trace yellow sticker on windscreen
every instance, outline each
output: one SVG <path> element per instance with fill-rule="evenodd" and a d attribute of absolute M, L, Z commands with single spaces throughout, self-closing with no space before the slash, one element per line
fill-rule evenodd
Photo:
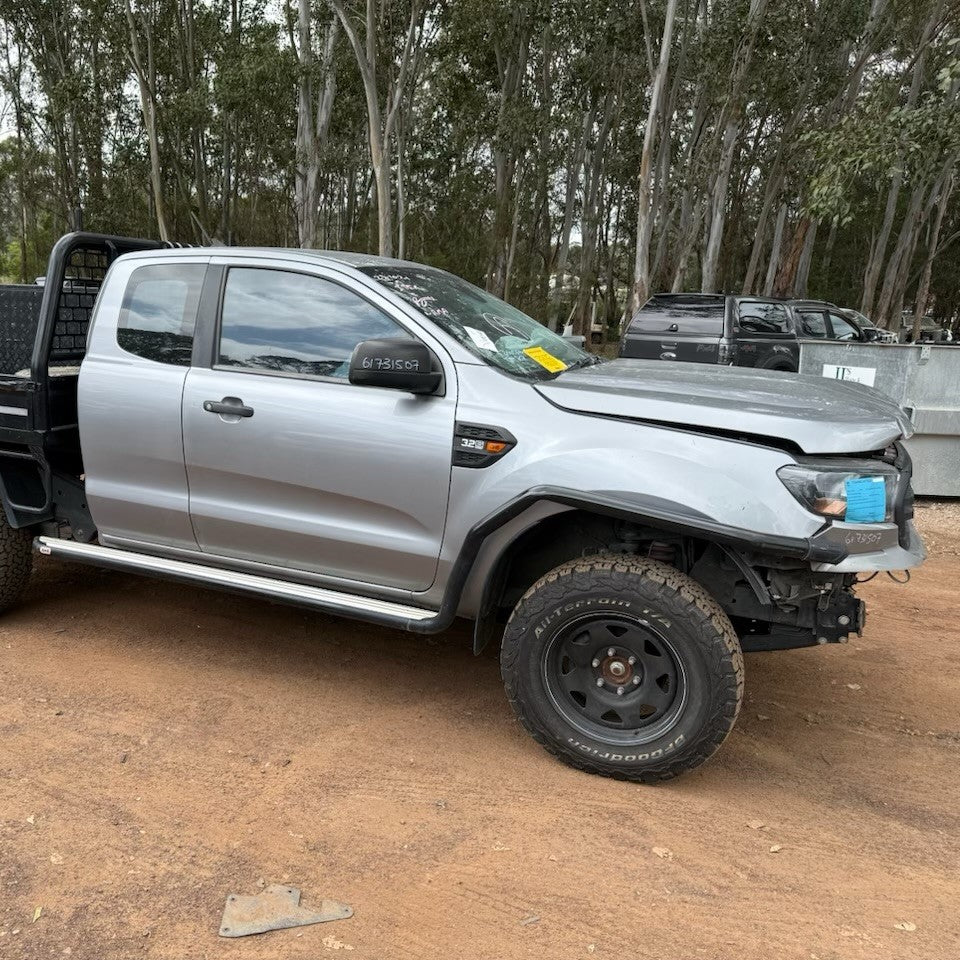
<path fill-rule="evenodd" d="M 523 353 L 550 372 L 555 373 L 561 372 L 567 369 L 567 365 L 562 361 L 555 357 L 539 346 L 535 346 L 524 349 Z"/>

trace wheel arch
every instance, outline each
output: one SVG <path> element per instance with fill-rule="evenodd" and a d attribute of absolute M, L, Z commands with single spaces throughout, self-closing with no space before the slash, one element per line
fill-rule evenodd
<path fill-rule="evenodd" d="M 778 356 L 770 359 L 760 365 L 758 369 L 783 372 L 798 372 L 798 363 L 790 357 Z"/>
<path fill-rule="evenodd" d="M 585 493 L 545 487 L 524 495 L 531 504 L 542 501 L 568 508 L 539 515 L 528 524 L 513 530 L 510 538 L 502 538 L 495 552 L 479 550 L 461 596 L 469 607 L 460 612 L 475 619 L 473 652 L 478 653 L 502 630 L 504 607 L 554 566 L 587 553 L 608 552 L 635 553 L 638 545 L 663 539 L 680 551 L 695 550 L 713 544 L 730 555 L 737 567 L 746 568 L 739 551 L 745 549 L 809 560 L 820 548 L 808 539 L 759 534 L 727 526 L 677 503 L 650 497 L 629 497 L 616 493 L 601 492 Z M 747 577 L 761 604 L 768 601 L 758 580 Z"/>

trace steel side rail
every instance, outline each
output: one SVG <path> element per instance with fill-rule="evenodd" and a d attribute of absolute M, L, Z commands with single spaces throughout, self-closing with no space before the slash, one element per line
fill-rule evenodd
<path fill-rule="evenodd" d="M 438 612 L 375 598 L 363 597 L 327 589 L 139 553 L 45 536 L 34 539 L 35 549 L 42 554 L 107 568 L 141 574 L 261 597 L 272 600 L 316 609 L 356 619 L 408 629 L 413 625 L 436 618 Z"/>

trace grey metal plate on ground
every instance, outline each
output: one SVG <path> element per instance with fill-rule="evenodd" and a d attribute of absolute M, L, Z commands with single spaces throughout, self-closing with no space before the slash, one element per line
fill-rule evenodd
<path fill-rule="evenodd" d="M 920 344 L 848 343 L 822 341 L 801 341 L 800 372 L 837 379 L 851 379 L 874 387 L 900 404 L 912 420 L 915 434 L 905 443 L 914 463 L 913 488 L 917 494 L 937 496 L 960 496 L 960 346 Z"/>
<path fill-rule="evenodd" d="M 322 900 L 318 909 L 310 909 L 300 906 L 301 891 L 294 887 L 274 884 L 267 887 L 262 893 L 252 896 L 228 895 L 219 932 L 220 937 L 231 938 L 349 918 L 354 914 L 349 905 L 329 900 Z"/>

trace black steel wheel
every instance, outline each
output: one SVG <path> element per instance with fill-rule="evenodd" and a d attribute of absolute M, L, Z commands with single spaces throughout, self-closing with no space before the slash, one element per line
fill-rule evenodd
<path fill-rule="evenodd" d="M 735 723 L 743 693 L 743 660 L 736 632 L 720 605 L 694 580 L 664 563 L 630 556 L 598 556 L 566 562 L 540 579 L 517 604 L 505 631 L 501 656 L 501 669 L 507 694 L 519 719 L 537 741 L 568 764 L 590 772 L 646 782 L 668 779 L 703 762 L 719 747 Z"/>
<path fill-rule="evenodd" d="M 561 627 L 544 649 L 542 667 L 545 686 L 558 711 L 575 727 L 596 738 L 617 745 L 638 745 L 654 739 L 669 727 L 683 707 L 685 691 L 683 668 L 669 641 L 646 620 L 629 615 L 601 616 L 587 615 Z"/>

